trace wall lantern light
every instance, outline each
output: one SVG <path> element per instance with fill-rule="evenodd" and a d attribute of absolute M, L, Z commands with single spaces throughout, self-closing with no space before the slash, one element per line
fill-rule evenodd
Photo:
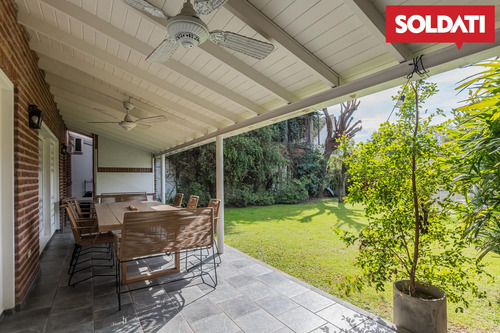
<path fill-rule="evenodd" d="M 61 145 L 61 153 L 62 155 L 66 155 L 68 153 L 67 149 L 67 145 L 63 143 Z"/>
<path fill-rule="evenodd" d="M 43 116 L 43 112 L 39 109 L 37 105 L 31 105 L 33 104 L 29 105 L 29 127 L 35 129 L 40 129 L 42 125 Z"/>

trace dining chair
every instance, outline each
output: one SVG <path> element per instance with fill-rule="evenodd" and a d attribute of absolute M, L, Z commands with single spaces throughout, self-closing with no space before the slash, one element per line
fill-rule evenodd
<path fill-rule="evenodd" d="M 191 195 L 187 203 L 186 208 L 188 210 L 192 210 L 197 208 L 198 204 L 199 196 L 193 195 Z"/>
<path fill-rule="evenodd" d="M 220 199 L 216 199 L 212 198 L 209 202 L 207 206 L 207 207 L 211 207 L 213 208 L 214 220 L 214 233 L 218 232 L 217 231 L 217 226 L 219 218 L 219 212 L 221 201 Z M 214 243 L 215 249 L 217 253 L 217 257 L 219 258 L 219 265 L 221 262 L 221 256 L 220 258 L 217 242 L 215 238 L 214 239 Z"/>
<path fill-rule="evenodd" d="M 172 205 L 173 206 L 179 208 L 181 207 L 182 202 L 184 194 L 182 193 L 177 193 L 174 198 Z"/>
<path fill-rule="evenodd" d="M 77 214 L 71 203 L 64 204 L 70 223 L 75 243 L 68 271 L 70 275 L 68 285 L 72 286 L 96 276 L 115 276 L 108 274 L 94 274 L 94 267 L 113 267 L 114 263 L 114 258 L 115 238 L 112 232 L 102 233 L 98 231 L 95 219 L 78 219 Z M 93 270 L 91 275 L 76 282 L 72 283 L 74 274 L 90 268 Z M 93 255 L 97 247 L 100 251 L 96 251 L 102 253 L 106 253 L 110 256 L 102 258 L 97 258 Z M 94 260 L 102 260 L 111 261 L 111 265 L 97 265 L 93 264 Z M 93 263 L 91 265 L 81 268 L 76 269 L 78 264 L 79 265 L 89 261 Z M 84 254 L 90 254 L 90 258 L 79 261 Z M 107 245 L 103 249 L 102 245 Z"/>
<path fill-rule="evenodd" d="M 101 204 L 102 203 L 118 202 L 139 201 L 146 201 L 148 200 L 146 192 L 117 192 L 115 193 L 102 193 L 99 195 Z"/>

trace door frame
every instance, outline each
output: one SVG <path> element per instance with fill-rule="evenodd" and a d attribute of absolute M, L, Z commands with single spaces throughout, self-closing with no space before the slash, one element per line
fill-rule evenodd
<path fill-rule="evenodd" d="M 0 68 L 0 174 L 0 315 L 6 310 L 15 308 L 15 269 L 14 206 L 14 85 Z"/>

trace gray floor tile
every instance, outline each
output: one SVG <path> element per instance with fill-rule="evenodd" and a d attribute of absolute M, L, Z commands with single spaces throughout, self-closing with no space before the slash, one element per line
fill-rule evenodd
<path fill-rule="evenodd" d="M 47 323 L 46 332 L 62 332 L 70 330 L 77 327 L 85 326 L 92 322 L 92 306 L 89 306 L 72 310 L 61 312 L 55 314 L 51 314 Z"/>
<path fill-rule="evenodd" d="M 352 329 L 350 332 L 361 333 L 395 333 L 396 331 L 386 326 L 380 324 L 371 319 L 368 319 Z"/>
<path fill-rule="evenodd" d="M 144 332 L 159 333 L 193 333 L 193 331 L 179 312 L 174 317 L 167 321 L 162 321 L 161 318 L 153 324 L 149 324 L 149 325 L 145 327 L 143 326 Z"/>
<path fill-rule="evenodd" d="M 207 293 L 201 290 L 197 286 L 194 286 L 168 292 L 169 296 L 179 309 L 180 308 L 184 307 L 197 301 L 206 296 Z"/>
<path fill-rule="evenodd" d="M 258 264 L 252 264 L 244 267 L 240 268 L 241 271 L 251 276 L 256 276 L 271 273 L 272 271 L 270 269 Z"/>
<path fill-rule="evenodd" d="M 152 305 L 160 303 L 172 302 L 172 301 L 164 289 L 160 286 L 155 286 L 153 287 L 147 288 L 134 291 L 131 291 L 130 294 L 134 305 L 137 310 L 143 307 Z"/>
<path fill-rule="evenodd" d="M 110 308 L 118 309 L 118 298 L 116 293 L 112 293 L 114 294 L 107 294 L 99 296 L 93 298 L 93 311 L 98 311 Z M 121 305 L 130 304 L 132 301 L 129 293 L 125 293 L 121 295 Z"/>
<path fill-rule="evenodd" d="M 243 268 L 254 264 L 254 262 L 248 259 L 242 258 L 240 258 L 240 259 L 232 261 L 231 260 L 231 264 L 237 268 L 241 269 Z"/>
<path fill-rule="evenodd" d="M 274 290 L 263 283 L 259 281 L 257 282 L 237 289 L 248 297 L 253 300 L 257 300 L 268 296 L 278 295 L 279 293 Z"/>
<path fill-rule="evenodd" d="M 94 333 L 140 333 L 144 332 L 138 319 L 136 318 L 125 322 L 118 322 L 106 327 L 95 329 Z"/>
<path fill-rule="evenodd" d="M 345 330 L 349 330 L 357 326 L 367 320 L 368 318 L 340 304 L 335 304 L 327 308 L 318 312 L 317 314 L 331 323 L 340 328 Z"/>
<path fill-rule="evenodd" d="M 204 320 L 202 320 L 192 323 L 191 326 L 195 333 L 235 333 L 239 331 L 239 327 L 227 316 L 223 313 L 209 317 Z"/>
<path fill-rule="evenodd" d="M 163 304 L 156 304 L 145 307 L 137 311 L 137 315 L 142 327 L 145 332 L 155 332 L 166 327 L 179 327 L 183 325 L 183 321 L 187 327 L 187 324 L 180 314 L 177 307 L 172 304 Z"/>
<path fill-rule="evenodd" d="M 258 281 L 254 278 L 245 274 L 240 274 L 226 279 L 226 281 L 235 287 L 238 288 L 244 287 L 256 282 Z"/>
<path fill-rule="evenodd" d="M 128 304 L 122 305 L 121 311 L 117 311 L 117 308 L 109 308 L 94 312 L 94 328 L 97 332 L 97 330 L 107 330 L 114 327 L 121 327 L 126 324 L 131 322 L 135 322 L 139 323 L 139 321 L 132 303 Z"/>
<path fill-rule="evenodd" d="M 217 303 L 232 299 L 236 297 L 238 297 L 242 295 L 243 294 L 236 289 L 236 288 L 231 285 L 227 283 L 226 284 L 222 284 L 218 285 L 216 289 L 210 292 L 206 293 L 207 297 L 214 303 Z"/>
<path fill-rule="evenodd" d="M 261 308 L 251 300 L 244 296 L 234 298 L 230 300 L 222 302 L 217 304 L 219 308 L 227 314 L 230 318 L 234 320 L 250 313 L 260 310 Z"/>
<path fill-rule="evenodd" d="M 286 296 L 279 294 L 263 297 L 262 299 L 256 300 L 256 303 L 269 313 L 274 316 L 278 316 L 278 315 L 298 307 L 299 305 L 291 300 Z"/>
<path fill-rule="evenodd" d="M 214 315 L 221 313 L 221 310 L 213 303 L 207 298 L 203 298 L 197 302 L 189 305 L 185 307 L 180 310 L 181 313 L 189 324 L 193 323 L 199 320 L 201 320 Z"/>
<path fill-rule="evenodd" d="M 287 280 L 282 283 L 272 286 L 272 288 L 288 297 L 293 297 L 310 290 L 298 283 L 287 279 Z"/>
<path fill-rule="evenodd" d="M 256 333 L 271 332 L 275 331 L 284 327 L 284 325 L 264 310 L 260 310 L 239 318 L 234 321 L 245 333 Z"/>
<path fill-rule="evenodd" d="M 323 296 L 313 291 L 309 290 L 296 296 L 292 297 L 292 301 L 293 300 L 298 303 L 302 306 L 313 312 L 316 312 L 334 304 L 334 301 Z"/>
<path fill-rule="evenodd" d="M 328 323 L 326 324 L 322 325 L 316 329 L 310 332 L 311 333 L 342 333 L 347 332 L 339 328 L 330 323 Z"/>
<path fill-rule="evenodd" d="M 0 332 L 15 332 L 23 330 L 33 329 L 35 331 L 41 329 L 43 330 L 47 322 L 48 318 L 51 308 L 43 308 L 39 309 L 19 312 L 12 315 L 6 315 L 0 322 Z"/>
<path fill-rule="evenodd" d="M 92 300 L 93 298 L 90 292 L 81 293 L 72 297 L 56 298 L 53 304 L 51 314 L 55 314 L 57 313 L 75 309 L 79 309 L 83 307 L 87 307 L 90 304 L 92 304 Z"/>
<path fill-rule="evenodd" d="M 282 322 L 288 327 L 292 329 L 295 333 L 305 333 L 310 331 L 326 323 L 324 319 L 318 316 L 306 309 L 302 307 L 298 307 L 282 314 L 275 317 Z"/>

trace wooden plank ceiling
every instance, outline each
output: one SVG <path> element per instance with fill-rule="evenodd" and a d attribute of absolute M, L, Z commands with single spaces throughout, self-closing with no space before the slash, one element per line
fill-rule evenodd
<path fill-rule="evenodd" d="M 275 50 L 261 61 L 216 45 L 209 40 L 197 47 L 188 50 L 180 46 L 167 63 L 150 63 L 145 59 L 167 35 L 165 19 L 156 18 L 135 9 L 120 0 L 16 0 L 19 9 L 18 21 L 26 27 L 30 36 L 30 47 L 39 55 L 39 67 L 46 72 L 46 79 L 68 129 L 87 135 L 93 133 L 136 146 L 153 153 L 171 153 L 213 141 L 217 135 L 230 136 L 344 101 L 354 96 L 358 97 L 400 84 L 404 81 L 403 77 L 411 68 L 407 65 L 413 57 L 424 54 L 424 59 L 433 74 L 499 54 L 500 0 L 468 1 L 454 1 L 454 4 L 494 4 L 496 8 L 497 44 L 464 45 L 461 51 L 451 44 L 389 44 L 385 42 L 385 5 L 421 5 L 424 1 L 408 0 L 230 0 L 214 12 L 200 17 L 212 31 L 217 29 L 237 33 L 274 44 Z M 120 122 L 125 116 L 124 100 L 134 106 L 130 113 L 133 119 L 163 115 L 127 132 L 116 123 L 107 124 L 90 122 Z M 148 0 L 171 17 L 180 12 L 184 0 Z M 446 1 L 428 0 L 425 4 L 450 4 Z"/>

